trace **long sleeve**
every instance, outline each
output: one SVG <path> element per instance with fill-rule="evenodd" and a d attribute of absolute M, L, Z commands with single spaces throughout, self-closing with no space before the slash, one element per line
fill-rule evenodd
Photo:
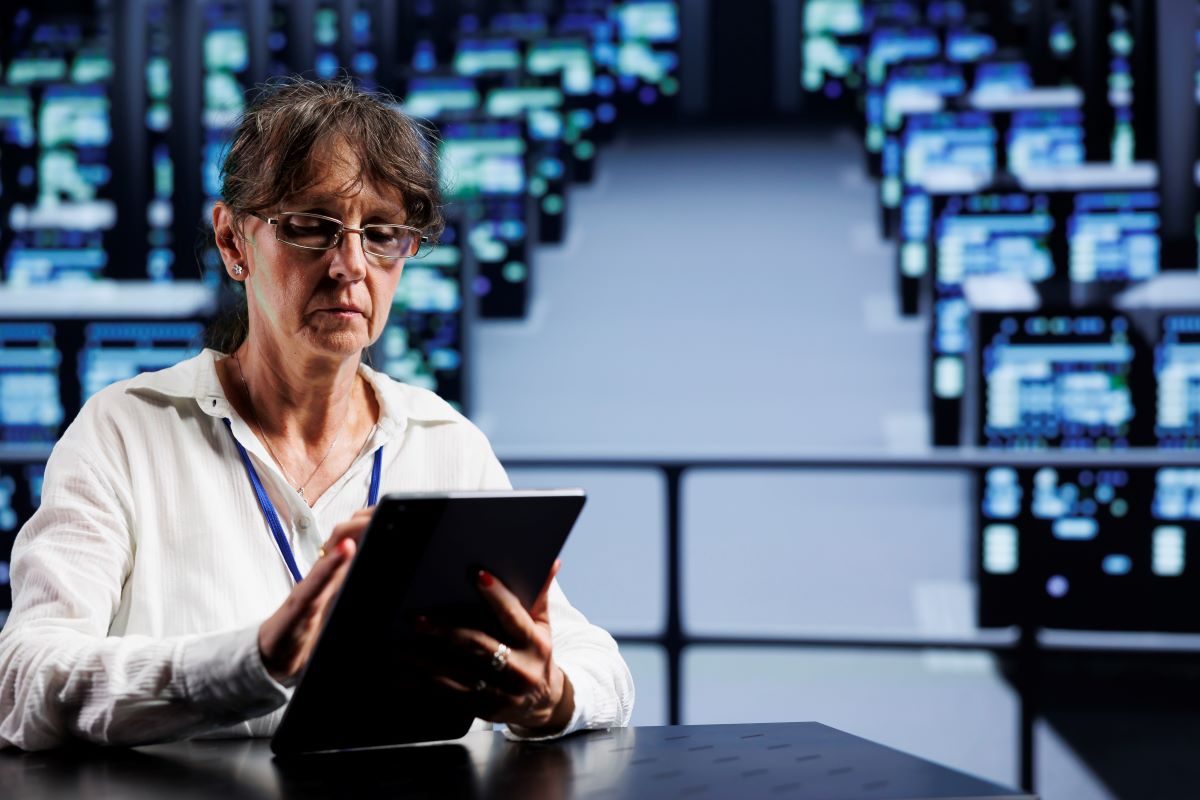
<path fill-rule="evenodd" d="M 573 607 L 555 580 L 550 591 L 550 616 L 555 660 L 574 687 L 575 711 L 570 722 L 560 735 L 565 735 L 580 730 L 627 726 L 631 718 L 635 695 L 632 677 L 615 641 L 604 629 L 590 623 L 582 613 Z"/>
<path fill-rule="evenodd" d="M 87 437 L 67 437 L 55 450 L 47 466 L 42 505 L 19 534 L 12 552 L 11 571 L 14 606 L 0 637 L 0 745 L 35 750 L 52 747 L 75 737 L 101 744 L 134 744 L 183 738 L 269 712 L 286 701 L 287 693 L 265 673 L 258 650 L 256 627 L 177 637 L 109 636 L 136 550 L 124 482 L 105 475 L 87 461 Z"/>
<path fill-rule="evenodd" d="M 570 681 L 574 690 L 575 711 L 567 727 L 553 737 L 563 736 L 580 730 L 627 726 L 630 722 L 635 696 L 632 676 L 612 636 L 602 628 L 589 622 L 583 613 L 572 606 L 556 580 L 552 584 L 549 597 L 549 607 L 554 659 Z M 511 489 L 511 484 L 498 460 L 489 453 L 480 489 Z M 506 737 L 521 738 L 510 730 L 505 730 Z"/>

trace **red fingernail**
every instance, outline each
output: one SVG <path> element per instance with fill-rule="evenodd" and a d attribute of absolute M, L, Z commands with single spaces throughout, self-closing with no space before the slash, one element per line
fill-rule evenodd
<path fill-rule="evenodd" d="M 486 588 L 492 586 L 494 579 L 492 575 L 485 570 L 480 570 L 478 574 L 478 581 L 480 585 Z"/>

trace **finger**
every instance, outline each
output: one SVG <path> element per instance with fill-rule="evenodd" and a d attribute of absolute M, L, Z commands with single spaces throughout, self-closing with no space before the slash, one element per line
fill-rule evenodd
<path fill-rule="evenodd" d="M 431 655 L 438 656 L 447 669 L 467 677 L 468 682 L 482 678 L 510 693 L 519 694 L 529 691 L 538 685 L 539 673 L 529 667 L 531 659 L 519 650 L 508 650 L 508 657 L 499 669 L 493 665 L 493 659 L 501 646 L 500 642 L 483 632 L 470 629 L 458 628 L 449 630 L 439 635 L 440 644 L 434 642 L 426 651 Z"/>
<path fill-rule="evenodd" d="M 477 682 L 470 685 L 447 675 L 435 675 L 432 680 L 447 691 L 465 701 L 477 717 L 490 721 L 501 722 L 507 719 L 519 719 L 524 715 L 531 704 L 531 700 L 523 695 L 512 694 L 488 684 L 479 689 Z"/>
<path fill-rule="evenodd" d="M 529 611 L 531 618 L 537 622 L 549 624 L 548 596 L 553 582 L 561 567 L 561 559 L 556 559 L 552 565 L 543 587 L 534 601 Z"/>
<path fill-rule="evenodd" d="M 336 552 L 337 565 L 322 584 L 320 590 L 309 598 L 307 602 L 296 609 L 296 615 L 291 622 L 293 629 L 293 636 L 306 641 L 309 646 L 314 642 L 316 634 L 327 618 L 335 597 L 340 590 L 350 569 L 354 548 L 354 543 L 349 541 L 340 545 Z"/>
<path fill-rule="evenodd" d="M 333 577 L 343 565 L 348 565 L 355 551 L 355 545 L 352 541 L 347 544 L 340 544 L 327 553 L 326 557 L 318 560 L 308 574 L 294 588 L 288 600 L 289 610 L 293 619 L 301 615 L 327 587 Z"/>
<path fill-rule="evenodd" d="M 321 547 L 328 553 L 341 541 L 348 538 L 352 539 L 357 543 L 361 542 L 362 537 L 369 525 L 371 518 L 370 509 L 361 509 L 353 514 L 350 518 L 336 525 L 330 536 Z"/>
<path fill-rule="evenodd" d="M 349 540 L 339 545 L 338 551 L 344 555 L 335 571 L 326 583 L 324 591 L 319 595 L 315 604 L 319 610 L 322 625 L 331 612 L 334 600 L 340 591 L 352 565 L 353 557 L 357 548 L 355 542 Z"/>
<path fill-rule="evenodd" d="M 517 648 L 524 647 L 536 634 L 535 623 L 515 595 L 497 578 L 485 570 L 479 570 L 477 583 L 482 594 L 496 615 L 511 644 Z"/>

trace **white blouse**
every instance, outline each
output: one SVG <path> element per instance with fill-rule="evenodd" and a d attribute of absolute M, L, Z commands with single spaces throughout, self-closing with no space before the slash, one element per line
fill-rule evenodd
<path fill-rule="evenodd" d="M 99 743 L 128 745 L 191 737 L 272 735 L 291 693 L 271 678 L 263 666 L 257 644 L 258 626 L 279 607 L 292 589 L 293 581 L 268 528 L 224 419 L 250 455 L 277 510 L 302 574 L 306 574 L 334 526 L 366 504 L 374 449 L 385 446 L 380 492 L 511 488 L 483 433 L 433 393 L 399 383 L 363 365 L 360 371 L 373 387 L 381 407 L 379 424 L 356 462 L 310 508 L 289 485 L 248 425 L 228 403 L 214 366 L 223 355 L 210 350 L 173 367 L 112 385 L 89 400 L 53 450 L 46 469 L 40 508 L 18 534 L 11 556 L 12 611 L 0 635 L 0 745 L 42 750 L 76 737 Z M 634 695 L 631 676 L 612 638 L 572 607 L 556 582 L 549 595 L 554 657 L 574 686 L 576 711 L 566 731 L 629 724 Z"/>

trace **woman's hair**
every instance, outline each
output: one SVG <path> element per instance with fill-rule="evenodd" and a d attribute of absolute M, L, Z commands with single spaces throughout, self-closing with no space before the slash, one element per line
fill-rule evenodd
<path fill-rule="evenodd" d="M 396 100 L 389 95 L 361 90 L 348 79 L 321 81 L 292 77 L 267 83 L 238 121 L 223 161 L 221 198 L 233 212 L 235 227 L 239 229 L 248 214 L 277 209 L 280 203 L 319 183 L 328 160 L 313 157 L 331 146 L 334 158 L 344 158 L 361 167 L 361 174 L 345 189 L 349 194 L 365 181 L 396 190 L 403 199 L 407 224 L 421 229 L 434 242 L 444 229 L 433 139 L 421 126 L 395 108 Z M 239 292 L 233 306 L 209 327 L 208 346 L 230 353 L 244 341 L 249 327 L 244 293 Z"/>

